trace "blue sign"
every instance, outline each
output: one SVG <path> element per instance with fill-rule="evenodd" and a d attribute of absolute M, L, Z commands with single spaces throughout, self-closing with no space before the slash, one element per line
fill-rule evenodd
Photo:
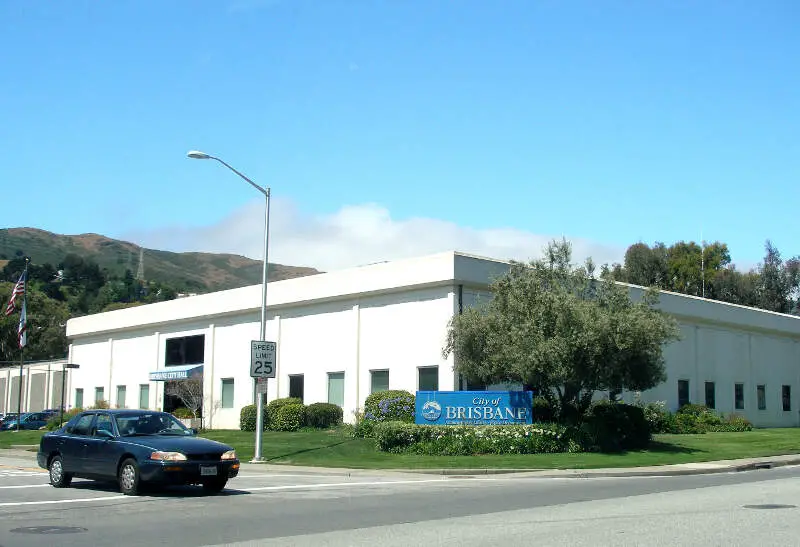
<path fill-rule="evenodd" d="M 436 425 L 490 425 L 531 424 L 533 420 L 532 411 L 533 391 L 417 391 L 416 396 L 415 422 L 419 424 Z"/>

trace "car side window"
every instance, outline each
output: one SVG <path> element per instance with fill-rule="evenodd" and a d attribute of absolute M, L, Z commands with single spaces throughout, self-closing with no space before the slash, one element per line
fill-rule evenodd
<path fill-rule="evenodd" d="M 75 424 L 68 428 L 67 432 L 74 435 L 82 435 L 86 436 L 90 435 L 92 423 L 95 415 L 93 414 L 87 414 L 80 417 L 75 423 Z"/>
<path fill-rule="evenodd" d="M 98 414 L 97 417 L 94 428 L 94 436 L 99 436 L 98 433 L 100 431 L 106 431 L 113 434 L 113 428 L 111 418 L 108 414 Z"/>

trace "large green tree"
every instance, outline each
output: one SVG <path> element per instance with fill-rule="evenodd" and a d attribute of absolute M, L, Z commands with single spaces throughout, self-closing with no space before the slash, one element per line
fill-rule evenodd
<path fill-rule="evenodd" d="M 632 301 L 628 289 L 608 279 L 596 279 L 592 262 L 577 266 L 571 263 L 571 245 L 564 240 L 548 244 L 543 258 L 529 263 L 513 262 L 507 272 L 492 283 L 493 298 L 483 305 L 469 308 L 453 318 L 449 326 L 444 355 L 454 354 L 455 370 L 471 380 L 489 383 L 512 381 L 530 386 L 557 404 L 563 418 L 570 412 L 583 413 L 597 390 L 646 390 L 665 381 L 663 346 L 679 337 L 677 321 L 656 308 L 657 292 L 648 290 L 640 301 Z"/>
<path fill-rule="evenodd" d="M 39 290 L 29 286 L 27 292 L 27 344 L 24 350 L 24 360 L 40 360 L 65 357 L 68 345 L 66 334 L 66 323 L 69 316 L 69 310 L 66 303 L 49 298 Z M 17 297 L 17 309 L 11 316 L 5 316 L 3 312 L 11 294 L 13 284 L 5 282 L 0 284 L 0 301 L 2 305 L 0 312 L 0 361 L 18 361 L 20 354 L 17 334 L 20 318 L 21 298 Z"/>

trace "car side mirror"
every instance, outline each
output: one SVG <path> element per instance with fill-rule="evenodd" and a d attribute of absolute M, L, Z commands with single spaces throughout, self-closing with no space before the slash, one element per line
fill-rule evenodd
<path fill-rule="evenodd" d="M 105 430 L 98 430 L 96 435 L 105 439 L 113 439 L 114 437 L 113 433 L 109 431 Z"/>

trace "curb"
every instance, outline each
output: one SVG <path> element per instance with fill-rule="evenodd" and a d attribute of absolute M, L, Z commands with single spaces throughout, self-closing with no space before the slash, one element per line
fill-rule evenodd
<path fill-rule="evenodd" d="M 390 473 L 440 476 L 452 478 L 466 478 L 495 475 L 514 475 L 521 479 L 531 478 L 576 479 L 636 477 L 657 477 L 703 475 L 765 470 L 787 466 L 800 465 L 800 454 L 768 457 L 757 459 L 697 462 L 640 468 L 554 469 L 534 469 L 474 468 L 390 469 L 336 468 L 297 466 L 282 464 L 269 464 L 242 462 L 242 468 L 254 472 L 290 473 L 308 475 L 346 476 Z M 35 445 L 13 445 L 8 449 L 0 449 L 0 459 L 5 455 L 12 457 L 35 458 L 35 454 L 27 450 Z"/>

